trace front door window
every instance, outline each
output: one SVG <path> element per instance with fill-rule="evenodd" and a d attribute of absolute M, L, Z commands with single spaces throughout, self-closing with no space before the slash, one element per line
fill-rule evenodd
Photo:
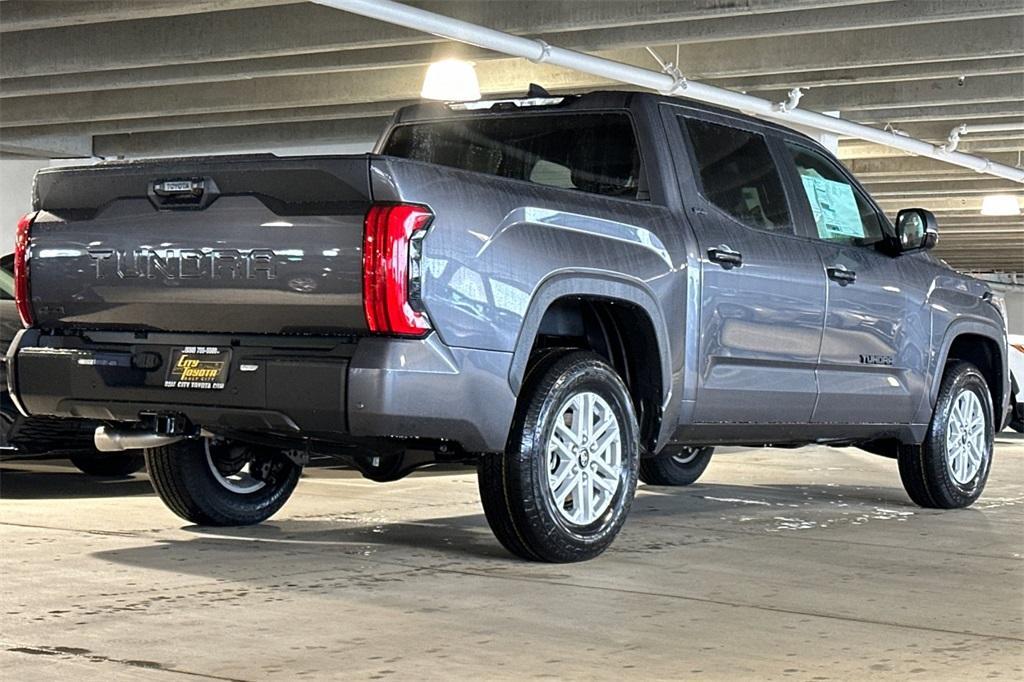
<path fill-rule="evenodd" d="M 787 141 L 786 145 L 792 157 L 813 215 L 818 238 L 829 242 L 854 245 L 870 245 L 882 240 L 884 236 L 881 220 L 876 210 L 857 188 L 852 185 L 834 163 L 818 152 Z"/>

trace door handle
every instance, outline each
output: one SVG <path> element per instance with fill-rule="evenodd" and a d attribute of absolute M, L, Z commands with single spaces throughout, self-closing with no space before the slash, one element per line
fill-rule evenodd
<path fill-rule="evenodd" d="M 825 268 L 829 278 L 843 286 L 854 283 L 856 280 L 856 273 L 841 265 L 837 265 Z"/>
<path fill-rule="evenodd" d="M 719 245 L 719 246 L 709 249 L 707 253 L 710 260 L 719 264 L 727 269 L 742 266 L 743 260 L 742 254 L 725 245 Z"/>

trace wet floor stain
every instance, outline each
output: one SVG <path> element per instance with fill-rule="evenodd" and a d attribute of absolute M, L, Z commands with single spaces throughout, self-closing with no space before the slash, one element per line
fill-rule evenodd
<path fill-rule="evenodd" d="M 183 674 L 200 678 L 228 682 L 245 682 L 241 679 L 194 672 L 164 665 L 159 662 L 144 660 L 114 658 L 97 654 L 87 649 L 61 646 L 9 646 L 5 648 L 6 652 L 39 656 L 50 656 L 74 658 L 98 664 L 112 664 L 157 671 Z"/>

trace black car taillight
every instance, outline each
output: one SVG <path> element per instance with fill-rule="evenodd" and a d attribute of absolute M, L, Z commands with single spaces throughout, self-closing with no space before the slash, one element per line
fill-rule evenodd
<path fill-rule="evenodd" d="M 371 332 L 411 336 L 424 336 L 430 329 L 430 324 L 425 314 L 414 307 L 421 286 L 418 242 L 434 215 L 426 207 L 409 204 L 375 204 L 368 211 L 364 223 L 363 286 L 364 308 L 368 326 Z"/>
<path fill-rule="evenodd" d="M 16 307 L 23 325 L 27 328 L 32 326 L 33 320 L 30 298 L 29 265 L 30 230 L 36 214 L 30 212 L 19 219 L 16 230 L 14 258 L 14 282 Z"/>

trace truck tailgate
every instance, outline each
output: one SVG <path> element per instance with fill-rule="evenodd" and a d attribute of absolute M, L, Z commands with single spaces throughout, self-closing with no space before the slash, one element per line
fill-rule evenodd
<path fill-rule="evenodd" d="M 31 230 L 29 265 L 32 303 L 37 327 L 280 334 L 358 332 L 366 329 L 362 303 L 362 246 L 364 217 L 370 204 L 369 156 L 315 158 L 233 157 L 118 163 L 83 168 L 42 171 L 36 179 L 34 208 L 40 212 Z"/>

